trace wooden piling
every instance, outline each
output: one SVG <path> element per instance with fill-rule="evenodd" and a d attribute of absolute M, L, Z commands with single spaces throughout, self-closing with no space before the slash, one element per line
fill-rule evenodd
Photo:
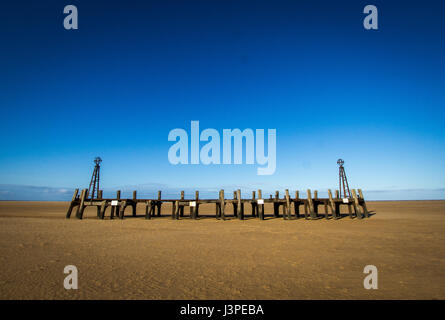
<path fill-rule="evenodd" d="M 361 189 L 358 189 L 359 196 L 362 203 L 362 205 L 361 203 L 364 213 L 364 214 L 366 218 L 369 218 L 369 213 L 367 209 L 366 202 L 365 202 L 363 194 Z"/>
<path fill-rule="evenodd" d="M 294 211 L 296 218 L 300 218 L 300 204 L 299 191 L 296 191 L 295 194 Z"/>
<path fill-rule="evenodd" d="M 286 214 L 282 217 L 285 219 L 291 219 L 291 207 L 290 200 L 289 191 L 287 188 L 285 191 L 285 196 L 286 202 L 284 211 L 285 213 Z"/>
<path fill-rule="evenodd" d="M 262 204 L 258 204 L 258 217 L 261 219 L 259 220 L 264 220 L 264 199 L 262 197 L 262 191 L 260 188 L 258 191 L 258 200 L 262 200 L 263 202 Z"/>
<path fill-rule="evenodd" d="M 218 196 L 218 200 L 215 205 L 215 215 L 217 219 L 220 219 L 221 215 L 220 204 L 221 195 L 221 191 L 220 189 Z"/>
<path fill-rule="evenodd" d="M 107 207 L 107 201 L 102 201 L 100 208 L 100 219 L 102 219 L 103 220 L 105 216 L 105 212 Z"/>
<path fill-rule="evenodd" d="M 153 208 L 152 204 L 152 200 L 149 200 L 145 202 L 146 206 L 145 217 L 147 219 L 151 219 Z"/>
<path fill-rule="evenodd" d="M 196 203 L 195 210 L 195 219 L 199 217 L 199 191 L 196 191 L 195 194 L 195 199 Z"/>
<path fill-rule="evenodd" d="M 309 189 L 307 189 L 307 200 L 309 213 L 312 219 L 316 219 L 317 217 L 317 216 L 314 210 L 314 207 L 311 195 L 311 190 Z"/>
<path fill-rule="evenodd" d="M 162 204 L 161 199 L 161 191 L 158 191 L 158 201 L 156 206 L 157 210 L 157 216 L 160 217 L 161 215 L 161 208 Z"/>
<path fill-rule="evenodd" d="M 83 189 L 81 193 L 80 200 L 80 204 L 78 208 L 76 213 L 76 217 L 79 219 L 82 219 L 85 207 L 85 202 L 86 196 L 88 192 L 88 189 Z"/>
<path fill-rule="evenodd" d="M 244 215 L 243 204 L 241 201 L 241 192 L 239 188 L 236 192 L 237 196 L 237 216 L 239 220 L 243 220 L 244 219 Z"/>
<path fill-rule="evenodd" d="M 357 190 L 353 189 L 351 191 L 353 198 L 354 202 L 354 206 L 356 213 L 357 218 L 362 219 L 363 217 L 361 211 L 360 204 L 359 206 L 359 201 L 357 197 L 356 191 Z"/>
<path fill-rule="evenodd" d="M 224 220 L 225 220 L 225 202 L 224 195 L 224 191 L 223 188 L 220 192 L 220 205 L 219 203 L 220 207 L 221 219 Z"/>
<path fill-rule="evenodd" d="M 184 205 L 180 206 L 180 217 L 183 217 L 184 215 L 184 206 L 182 206 Z M 184 200 L 184 191 L 181 191 L 181 198 L 179 199 Z"/>
<path fill-rule="evenodd" d="M 336 205 L 334 202 L 332 195 L 332 193 L 330 189 L 328 189 L 329 200 L 329 204 L 333 218 L 336 219 L 340 218 L 337 216 Z"/>
<path fill-rule="evenodd" d="M 251 207 L 252 217 L 256 217 L 258 212 L 257 213 L 258 209 L 257 211 L 258 206 L 256 200 L 256 195 L 255 191 L 252 191 L 252 196 Z"/>
<path fill-rule="evenodd" d="M 177 204 L 179 207 L 179 203 L 178 201 L 174 201 L 173 203 L 172 201 L 172 212 L 171 217 L 174 221 L 176 218 L 176 208 Z"/>
<path fill-rule="evenodd" d="M 117 208 L 121 209 L 119 211 L 119 218 L 122 220 L 124 217 L 124 213 L 127 205 L 127 201 L 126 200 L 122 200 L 124 201 L 121 201 L 120 206 Z"/>
<path fill-rule="evenodd" d="M 233 208 L 234 217 L 238 217 L 238 202 L 236 201 L 234 201 L 232 202 Z M 237 200 L 237 193 L 235 190 L 233 193 L 233 200 Z"/>
<path fill-rule="evenodd" d="M 279 217 L 279 205 L 277 201 L 279 200 L 279 191 L 276 191 L 275 194 L 275 200 L 273 204 L 274 206 L 274 217 Z"/>
<path fill-rule="evenodd" d="M 135 191 L 137 190 L 133 191 L 133 196 L 132 211 L 133 217 L 135 217 L 137 213 L 136 214 L 137 206 L 137 191 Z"/>
<path fill-rule="evenodd" d="M 314 192 L 314 200 L 316 201 L 312 201 L 313 209 L 314 212 L 317 217 L 318 217 L 318 192 L 316 189 Z"/>
<path fill-rule="evenodd" d="M 71 215 L 72 211 L 75 206 L 77 206 L 76 202 L 79 189 L 75 189 L 71 202 L 66 214 L 66 218 L 69 219 Z"/>

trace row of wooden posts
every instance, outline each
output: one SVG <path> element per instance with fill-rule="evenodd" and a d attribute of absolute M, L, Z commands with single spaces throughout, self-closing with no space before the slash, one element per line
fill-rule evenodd
<path fill-rule="evenodd" d="M 242 199 L 240 189 L 233 192 L 233 199 L 225 199 L 224 190 L 220 190 L 218 199 L 200 199 L 198 190 L 195 194 L 195 199 L 185 199 L 183 190 L 179 199 L 162 199 L 160 190 L 157 199 L 137 199 L 137 192 L 133 190 L 133 198 L 122 199 L 120 189 L 116 195 L 115 199 L 103 199 L 103 191 L 99 190 L 96 199 L 88 198 L 88 189 L 83 189 L 79 196 L 79 189 L 76 189 L 65 218 L 70 218 L 73 211 L 76 207 L 76 218 L 82 219 L 86 207 L 92 206 L 97 208 L 97 215 L 98 219 L 104 219 L 107 207 L 111 208 L 110 216 L 111 220 L 116 216 L 123 220 L 126 207 L 130 206 L 132 210 L 132 215 L 136 217 L 136 208 L 138 203 L 145 203 L 145 219 L 151 219 L 155 217 L 160 217 L 163 203 L 172 203 L 171 219 L 179 219 L 184 216 L 185 207 L 189 207 L 190 213 L 189 217 L 196 220 L 199 216 L 199 205 L 211 203 L 216 204 L 216 218 L 224 220 L 228 215 L 226 211 L 226 205 L 231 204 L 233 208 L 233 215 L 237 218 L 242 220 L 245 216 L 244 205 L 250 205 L 252 216 L 264 220 L 265 216 L 264 207 L 265 203 L 273 203 L 273 217 L 280 217 L 279 209 L 282 208 L 282 218 L 287 219 L 300 218 L 300 205 L 304 210 L 304 219 L 316 219 L 323 218 L 319 213 L 318 206 L 324 206 L 324 218 L 328 219 L 330 210 L 332 218 L 337 219 L 341 217 L 340 210 L 341 206 L 347 206 L 349 216 L 361 219 L 369 215 L 361 189 L 351 191 L 353 197 L 341 198 L 337 189 L 334 197 L 329 189 L 327 198 L 318 198 L 318 192 L 314 190 L 314 197 L 312 197 L 311 190 L 307 189 L 307 199 L 299 198 L 299 191 L 296 191 L 294 199 L 290 197 L 288 188 L 283 199 L 279 197 L 279 191 L 275 192 L 275 197 L 263 199 L 262 191 L 258 189 L 258 198 L 253 190 L 251 199 Z M 294 210 L 292 215 L 292 203 Z"/>

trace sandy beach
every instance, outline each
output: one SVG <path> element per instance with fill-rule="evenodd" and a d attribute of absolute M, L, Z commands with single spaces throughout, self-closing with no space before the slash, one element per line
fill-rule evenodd
<path fill-rule="evenodd" d="M 68 202 L 0 202 L 0 299 L 445 299 L 445 201 L 430 201 L 368 202 L 368 209 L 374 214 L 368 219 L 359 220 L 346 217 L 336 221 L 323 219 L 314 221 L 302 219 L 289 221 L 270 217 L 264 221 L 255 219 L 219 221 L 211 217 L 204 217 L 197 221 L 184 218 L 178 221 L 171 221 L 168 205 L 164 211 L 165 217 L 145 220 L 143 216 L 144 208 L 138 206 L 138 217 L 130 217 L 130 208 L 124 220 L 113 219 L 98 220 L 92 207 L 86 210 L 84 220 L 64 219 Z M 79 273 L 79 290 L 67 290 L 62 286 L 65 275 L 62 271 L 66 265 L 76 265 Z M 365 275 L 362 271 L 366 265 L 375 265 L 378 269 L 378 290 L 367 290 L 362 286 Z M 214 215 L 214 205 L 203 205 L 200 210 L 202 214 Z M 266 207 L 266 213 L 271 214 L 273 209 Z"/>

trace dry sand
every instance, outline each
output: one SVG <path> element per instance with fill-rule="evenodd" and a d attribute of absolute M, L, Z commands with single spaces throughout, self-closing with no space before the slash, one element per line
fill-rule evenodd
<path fill-rule="evenodd" d="M 401 202 L 368 202 L 368 208 L 376 214 L 365 220 L 345 218 L 338 220 L 293 220 L 271 219 L 260 221 L 256 219 L 221 221 L 211 218 L 203 218 L 197 222 L 187 219 L 172 221 L 168 216 L 147 221 L 142 217 L 97 221 L 94 209 L 87 209 L 85 220 L 65 219 L 68 202 L 0 202 L 0 299 L 415 299 L 445 299 L 445 201 L 405 201 Z M 79 290 L 64 290 L 64 266 L 74 264 L 79 270 Z M 378 266 L 378 290 L 365 290 L 363 286 L 365 265 Z M 214 206 L 208 205 L 200 208 L 201 213 L 214 213 Z M 138 207 L 138 213 L 144 212 L 144 207 Z M 170 213 L 168 206 L 163 213 Z"/>

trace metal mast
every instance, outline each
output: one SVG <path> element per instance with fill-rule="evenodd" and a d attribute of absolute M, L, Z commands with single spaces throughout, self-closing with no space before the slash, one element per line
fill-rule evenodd
<path fill-rule="evenodd" d="M 340 159 L 338 159 L 337 163 L 339 166 L 339 186 L 340 198 L 345 197 L 351 198 L 350 193 L 350 192 L 348 183 L 344 167 L 343 168 L 344 160 Z M 343 193 L 342 191 L 343 189 Z"/>
<path fill-rule="evenodd" d="M 102 161 L 103 160 L 99 157 L 96 157 L 94 160 L 95 165 L 92 176 L 89 186 L 88 193 L 88 195 L 91 195 L 91 199 L 94 199 L 96 189 L 98 193 L 99 192 L 100 172 L 100 164 Z"/>

